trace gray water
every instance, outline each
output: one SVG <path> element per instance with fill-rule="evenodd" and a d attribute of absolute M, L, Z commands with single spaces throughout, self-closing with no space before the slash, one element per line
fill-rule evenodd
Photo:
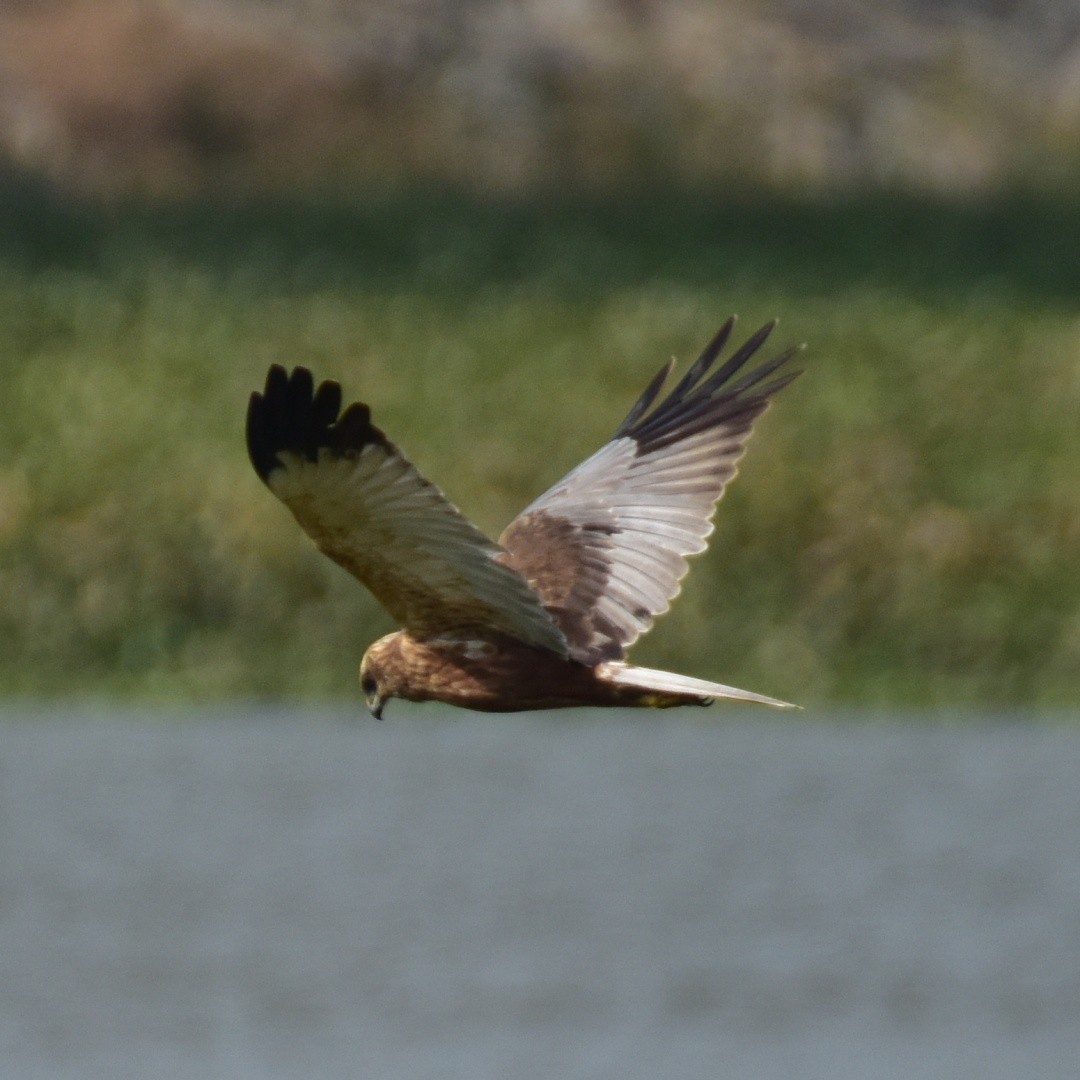
<path fill-rule="evenodd" d="M 1067 1078 L 1080 1076 L 1080 729 L 999 722 L 838 724 L 719 713 L 449 718 L 401 709 L 382 725 L 341 714 L 224 714 L 181 720 L 7 715 L 0 727 L 0 1077 L 6 1078 L 229 1078 L 390 1078 L 394 1080 L 795 1078 Z"/>

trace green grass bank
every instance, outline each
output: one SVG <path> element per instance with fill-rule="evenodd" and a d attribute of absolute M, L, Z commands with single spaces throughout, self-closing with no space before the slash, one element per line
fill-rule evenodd
<path fill-rule="evenodd" d="M 669 355 L 687 363 L 732 310 L 747 334 L 775 314 L 782 318 L 771 348 L 806 340 L 805 373 L 762 421 L 736 483 L 721 505 L 711 551 L 696 561 L 680 600 L 632 656 L 812 705 L 1071 707 L 1080 699 L 1080 205 L 1016 198 L 969 205 L 881 196 L 829 203 L 727 201 L 705 194 L 640 193 L 606 201 L 556 199 L 498 203 L 427 191 L 376 196 L 347 205 L 278 204 L 86 209 L 11 181 L 0 215 L 0 696 L 95 696 L 167 701 L 225 698 L 358 697 L 355 668 L 365 644 L 392 625 L 361 588 L 317 553 L 247 465 L 242 428 L 246 400 L 272 362 L 305 364 L 372 404 L 376 421 L 473 520 L 492 533 L 611 434 L 641 388 Z"/>

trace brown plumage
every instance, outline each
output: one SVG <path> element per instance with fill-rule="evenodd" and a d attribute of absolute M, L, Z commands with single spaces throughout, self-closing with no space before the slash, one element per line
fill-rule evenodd
<path fill-rule="evenodd" d="M 590 705 L 675 706 L 725 698 L 788 707 L 787 703 L 724 685 L 626 664 L 625 653 L 677 596 L 689 557 L 704 550 L 716 504 L 734 475 L 755 421 L 798 371 L 777 374 L 798 350 L 791 349 L 744 375 L 739 374 L 776 325 L 768 323 L 718 368 L 717 361 L 733 329 L 732 317 L 666 397 L 660 396 L 675 361 L 662 368 L 608 443 L 522 512 L 494 544 L 466 520 L 371 422 L 368 406 L 356 403 L 341 412 L 342 388 L 332 380 L 316 386 L 308 369 L 271 366 L 264 391 L 250 396 L 246 437 L 252 464 L 265 483 L 288 506 L 319 548 L 364 583 L 404 629 L 374 642 L 361 661 L 360 678 L 369 706 L 377 717 L 391 696 L 413 701 L 434 700 L 488 712 Z"/>

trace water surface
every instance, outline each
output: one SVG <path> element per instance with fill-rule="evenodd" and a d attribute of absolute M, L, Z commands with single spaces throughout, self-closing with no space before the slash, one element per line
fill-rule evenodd
<path fill-rule="evenodd" d="M 1080 729 L 1013 722 L 832 724 L 753 713 L 604 714 L 491 717 L 400 710 L 382 725 L 341 713 L 229 713 L 160 719 L 6 714 L 0 729 L 0 1049 L 4 1078 L 292 1080 L 349 1077 L 395 1080 L 797 1078 L 1075 1078 L 1080 1057 Z"/>

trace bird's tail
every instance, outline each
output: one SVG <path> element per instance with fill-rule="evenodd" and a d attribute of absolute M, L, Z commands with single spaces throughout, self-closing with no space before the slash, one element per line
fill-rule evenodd
<path fill-rule="evenodd" d="M 596 671 L 603 680 L 617 686 L 642 692 L 643 699 L 640 703 L 664 707 L 682 704 L 711 704 L 716 698 L 757 703 L 783 709 L 802 708 L 793 704 L 752 692 L 675 673 L 633 666 L 618 662 L 609 662 L 601 665 Z"/>

